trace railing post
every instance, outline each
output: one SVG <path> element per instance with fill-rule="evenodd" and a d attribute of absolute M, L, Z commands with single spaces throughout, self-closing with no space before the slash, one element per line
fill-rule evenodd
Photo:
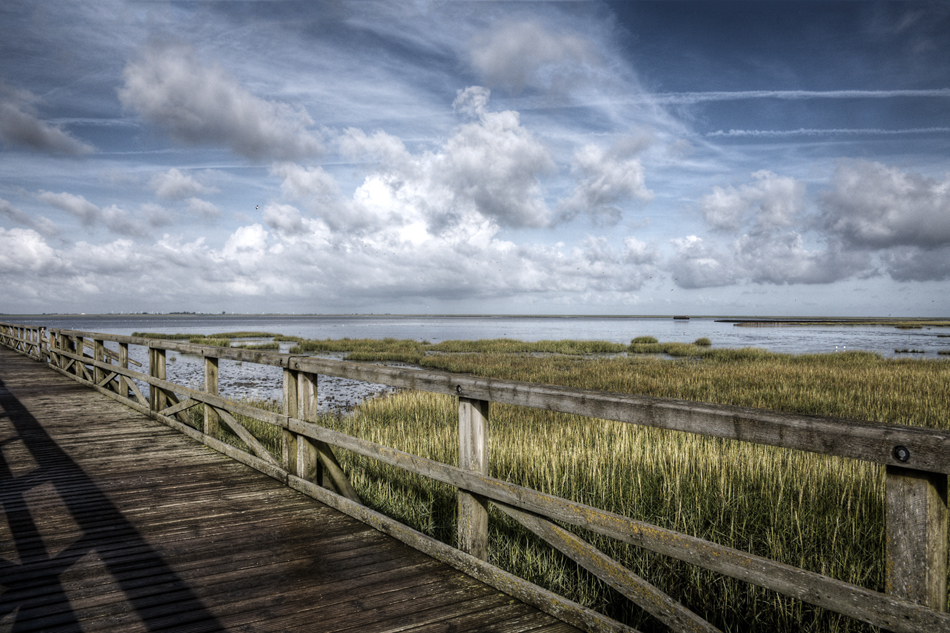
<path fill-rule="evenodd" d="M 487 441 L 489 409 L 489 402 L 459 397 L 459 467 L 488 475 Z M 488 501 L 483 497 L 459 489 L 458 494 L 458 548 L 480 559 L 488 560 Z"/>
<path fill-rule="evenodd" d="M 74 336 L 67 336 L 64 342 L 66 350 L 72 354 L 77 355 L 77 338 Z M 82 373 L 80 368 L 81 360 L 73 359 L 72 371 L 77 376 L 81 377 Z"/>
<path fill-rule="evenodd" d="M 282 404 L 283 414 L 298 419 L 298 372 L 284 368 L 283 373 L 283 395 Z M 281 429 L 281 463 L 284 470 L 293 475 L 300 476 L 297 467 L 298 436 L 287 429 Z"/>
<path fill-rule="evenodd" d="M 128 347 L 128 343 L 123 343 L 119 342 L 119 359 L 118 364 L 121 369 L 128 369 L 129 364 Z M 120 374 L 118 380 L 118 386 L 119 394 L 124 398 L 129 398 L 130 391 L 129 384 L 129 379 L 125 376 Z"/>
<path fill-rule="evenodd" d="M 149 376 L 155 378 L 162 380 L 166 380 L 166 350 L 157 348 L 149 347 Z M 159 388 L 153 385 L 149 387 L 150 395 L 149 399 L 151 411 L 157 412 L 167 408 L 164 392 Z"/>
<path fill-rule="evenodd" d="M 213 395 L 218 395 L 219 385 L 219 358 L 204 357 L 204 391 Z M 203 430 L 204 434 L 212 437 L 217 437 L 219 421 L 217 413 L 206 402 L 203 406 L 204 411 L 203 422 Z"/>
<path fill-rule="evenodd" d="M 887 542 L 886 561 L 886 593 L 924 605 L 937 611 L 947 611 L 948 531 L 948 476 L 943 474 L 903 468 L 887 465 L 886 470 L 885 493 Z"/>
<path fill-rule="evenodd" d="M 303 436 L 297 436 L 296 469 L 298 476 L 309 481 L 313 481 L 325 487 L 327 486 L 325 472 L 320 463 L 317 449 L 309 439 Z M 315 375 L 304 372 L 297 372 L 297 418 L 306 421 L 315 421 L 317 410 L 317 383 Z"/>
<path fill-rule="evenodd" d="M 104 343 L 102 339 L 93 339 L 93 354 L 94 362 L 96 363 L 104 361 L 105 356 L 104 349 Z M 94 370 L 93 375 L 95 384 L 99 385 L 102 381 L 104 377 L 104 372 L 98 365 L 94 365 Z"/>

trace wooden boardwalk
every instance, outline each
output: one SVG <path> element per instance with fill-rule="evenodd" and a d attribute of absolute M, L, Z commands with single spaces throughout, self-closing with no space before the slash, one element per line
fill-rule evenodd
<path fill-rule="evenodd" d="M 577 630 L 356 521 L 202 445 L 19 354 L 0 347 L 0 589 L 0 631 L 195 631 L 520 631 L 557 632 Z"/>

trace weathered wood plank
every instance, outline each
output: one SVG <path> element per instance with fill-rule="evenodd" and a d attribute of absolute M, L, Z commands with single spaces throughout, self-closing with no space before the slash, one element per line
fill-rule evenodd
<path fill-rule="evenodd" d="M 499 503 L 499 508 L 506 514 L 608 584 L 669 627 L 673 631 L 719 633 L 718 629 L 684 607 L 669 596 L 578 537 L 557 525 L 532 514 Z"/>
<path fill-rule="evenodd" d="M 488 476 L 487 436 L 489 431 L 489 402 L 459 398 L 459 467 Z M 457 536 L 459 549 L 483 560 L 488 560 L 488 500 L 460 488 L 457 493 L 458 513 Z"/>
<path fill-rule="evenodd" d="M 947 611 L 948 533 L 948 475 L 894 468 L 889 466 L 886 471 L 885 492 L 887 537 L 886 586 L 889 594 L 941 611 Z"/>

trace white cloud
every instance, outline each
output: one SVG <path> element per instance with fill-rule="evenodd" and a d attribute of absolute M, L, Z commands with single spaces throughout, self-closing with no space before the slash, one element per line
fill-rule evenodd
<path fill-rule="evenodd" d="M 148 229 L 140 222 L 135 220 L 129 211 L 116 205 L 112 205 L 102 209 L 101 218 L 106 228 L 112 232 L 123 235 L 141 237 L 148 235 Z"/>
<path fill-rule="evenodd" d="M 15 90 L 0 82 L 0 142 L 51 154 L 80 155 L 91 153 L 94 148 L 72 136 L 68 131 L 40 120 L 32 103 L 38 100 L 32 93 L 24 90 Z"/>
<path fill-rule="evenodd" d="M 11 275 L 16 275 L 29 273 L 33 274 L 46 275 L 58 272 L 62 269 L 63 263 L 52 248 L 46 243 L 41 235 L 34 230 L 16 228 L 8 230 L 0 227 L 0 274 Z M 27 284 L 31 283 L 22 279 Z"/>
<path fill-rule="evenodd" d="M 281 233 L 288 235 L 292 235 L 301 234 L 308 231 L 299 210 L 291 205 L 271 203 L 265 206 L 263 217 L 268 226 Z"/>
<path fill-rule="evenodd" d="M 515 23 L 498 23 L 489 30 L 481 34 L 470 43 L 470 63 L 489 86 L 505 88 L 517 92 L 528 86 L 547 89 L 567 87 L 569 81 L 586 75 L 588 66 L 597 64 L 598 60 L 589 41 L 579 36 L 561 32 L 552 32 L 536 21 L 526 21 Z"/>
<path fill-rule="evenodd" d="M 738 275 L 730 255 L 722 251 L 713 243 L 709 243 L 697 236 L 691 235 L 684 238 L 677 238 L 671 241 L 676 250 L 674 257 L 667 265 L 668 270 L 672 273 L 674 282 L 682 288 L 694 288 L 726 286 L 737 282 Z"/>
<path fill-rule="evenodd" d="M 202 184 L 189 174 L 184 174 L 176 168 L 172 168 L 165 172 L 156 173 L 150 180 L 151 187 L 160 198 L 173 199 L 180 199 L 219 192 L 216 187 L 206 186 Z"/>
<path fill-rule="evenodd" d="M 881 256 L 887 271 L 892 278 L 900 282 L 915 281 L 944 281 L 950 279 L 950 246 L 926 250 L 914 247 L 902 246 L 891 249 Z"/>
<path fill-rule="evenodd" d="M 637 150 L 639 146 L 628 141 L 617 144 L 607 152 L 593 144 L 586 145 L 575 153 L 571 170 L 577 183 L 570 197 L 559 204 L 562 219 L 569 220 L 581 214 L 591 216 L 597 224 L 613 225 L 619 222 L 623 213 L 618 204 L 631 198 L 646 202 L 652 199 L 653 193 L 646 187 L 644 169 L 639 158 L 628 157 Z"/>
<path fill-rule="evenodd" d="M 837 167 L 829 190 L 821 196 L 824 226 L 850 247 L 880 249 L 898 246 L 910 246 L 928 249 L 938 248 L 950 245 L 950 174 L 941 180 L 926 177 L 874 162 L 860 161 L 841 161 Z"/>
<path fill-rule="evenodd" d="M 222 213 L 221 209 L 216 205 L 208 201 L 203 200 L 196 197 L 192 197 L 187 200 L 187 210 L 189 214 L 207 219 L 214 219 L 220 217 Z"/>
<path fill-rule="evenodd" d="M 321 153 L 321 145 L 315 133 L 308 129 L 314 123 L 305 109 L 280 102 L 266 100 L 252 94 L 244 88 L 220 66 L 202 64 L 193 48 L 182 46 L 151 46 L 143 51 L 140 59 L 127 63 L 123 74 L 125 83 L 119 90 L 119 97 L 124 106 L 136 110 L 146 119 L 164 127 L 175 140 L 188 145 L 208 145 L 228 147 L 239 154 L 252 159 L 296 159 Z"/>
<path fill-rule="evenodd" d="M 17 208 L 8 201 L 0 198 L 0 215 L 7 217 L 12 221 L 28 228 L 32 229 L 45 236 L 51 236 L 59 233 L 59 228 L 50 220 L 43 216 L 32 217 L 31 215 Z"/>
<path fill-rule="evenodd" d="M 548 225 L 550 214 L 541 194 L 540 177 L 555 170 L 555 164 L 548 150 L 528 130 L 521 126 L 519 114 L 513 111 L 491 112 L 481 111 L 477 121 L 464 124 L 453 137 L 449 139 L 438 161 L 437 176 L 452 195 L 457 206 L 472 203 L 483 216 L 494 219 L 502 226 L 519 227 L 536 227 Z"/>
<path fill-rule="evenodd" d="M 101 211 L 97 206 L 91 203 L 82 196 L 63 192 L 57 194 L 45 191 L 41 191 L 38 196 L 38 199 L 57 208 L 64 210 L 76 217 L 86 226 L 90 226 L 96 223 L 101 217 Z"/>
<path fill-rule="evenodd" d="M 480 86 L 470 86 L 466 88 L 458 90 L 456 98 L 453 102 L 453 111 L 458 114 L 471 119 L 477 119 L 483 115 L 487 110 L 487 106 L 490 98 L 491 91 L 487 88 Z"/>
<path fill-rule="evenodd" d="M 788 177 L 781 177 L 764 169 L 751 174 L 755 183 L 736 188 L 731 185 L 725 188 L 714 186 L 712 193 L 706 195 L 700 201 L 700 210 L 708 223 L 716 230 L 735 230 L 747 224 L 762 228 L 792 226 L 801 215 L 804 209 L 805 184 Z"/>

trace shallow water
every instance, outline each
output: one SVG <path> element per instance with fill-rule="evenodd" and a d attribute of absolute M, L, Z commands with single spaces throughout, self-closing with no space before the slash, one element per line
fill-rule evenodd
<path fill-rule="evenodd" d="M 578 317 L 441 316 L 288 316 L 206 315 L 199 316 L 105 315 L 56 317 L 3 317 L 5 322 L 126 335 L 138 332 L 209 334 L 238 331 L 262 331 L 312 339 L 379 338 L 415 339 L 435 343 L 452 339 L 467 340 L 509 338 L 531 341 L 557 339 L 600 340 L 627 344 L 635 336 L 653 336 L 662 342 L 691 342 L 703 336 L 710 339 L 714 347 L 754 347 L 782 353 L 801 354 L 856 350 L 874 351 L 886 357 L 939 358 L 938 351 L 950 351 L 950 328 L 898 329 L 893 327 L 828 325 L 788 327 L 740 327 L 710 318 L 693 318 L 684 321 L 667 318 Z M 225 395 L 258 399 L 279 399 L 281 394 L 281 369 L 221 360 L 219 390 Z M 371 395 L 387 391 L 386 387 L 321 376 L 318 389 L 318 406 L 323 410 L 343 410 Z M 203 367 L 199 358 L 169 352 L 168 378 L 185 385 L 200 386 L 203 382 Z M 132 346 L 129 356 L 145 363 L 145 349 Z M 895 349 L 924 349 L 918 354 L 896 354 Z M 282 344 L 282 352 L 292 344 Z"/>

